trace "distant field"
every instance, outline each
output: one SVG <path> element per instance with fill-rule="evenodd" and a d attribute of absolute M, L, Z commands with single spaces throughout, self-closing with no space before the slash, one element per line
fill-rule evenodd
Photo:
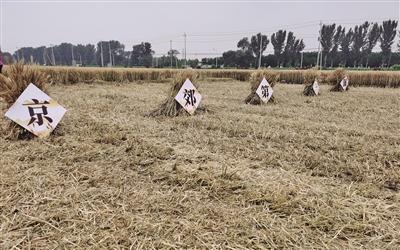
<path fill-rule="evenodd" d="M 38 67 L 43 71 L 50 76 L 50 80 L 56 84 L 75 84 L 80 82 L 91 83 L 96 81 L 119 82 L 156 81 L 155 82 L 165 81 L 173 77 L 179 71 L 175 69 L 162 69 L 128 68 L 87 68 L 65 67 Z M 383 87 L 400 88 L 400 72 L 392 71 L 349 71 L 350 85 L 355 86 Z M 228 78 L 243 81 L 247 81 L 254 70 L 217 69 L 213 70 L 205 70 L 197 70 L 201 78 Z M 302 84 L 305 70 L 279 70 L 281 74 L 281 81 L 290 84 Z M 333 70 L 322 71 L 322 83 L 326 83 L 326 80 Z"/>
<path fill-rule="evenodd" d="M 149 118 L 144 116 L 164 100 L 169 84 L 149 81 L 166 80 L 153 70 L 136 70 L 141 72 L 143 84 L 78 83 L 84 76 L 55 83 L 77 83 L 73 85 L 56 85 L 50 88 L 50 94 L 69 110 L 56 135 L 44 140 L 10 141 L 0 134 L 0 249 L 41 249 L 45 248 L 74 249 L 196 249 L 336 248 L 345 249 L 359 248 L 400 249 L 400 89 L 354 87 L 345 93 L 330 93 L 328 85 L 322 85 L 322 95 L 318 97 L 305 97 L 301 95 L 304 86 L 279 84 L 275 88 L 276 104 L 260 106 L 244 105 L 243 101 L 249 93 L 249 85 L 235 80 L 200 80 L 199 89 L 204 95 L 203 104 L 212 112 L 200 115 L 171 118 Z M 101 75 L 106 82 L 125 74 L 126 70 L 69 69 L 50 69 L 65 74 L 86 73 L 87 80 L 91 79 L 91 72 Z M 203 71 L 207 76 L 226 77 L 222 71 L 216 75 Z M 6 118 L 0 118 L 0 128 L 5 126 Z M 398 73 L 375 72 L 394 75 Z M 239 75 L 245 71 L 233 71 Z"/>

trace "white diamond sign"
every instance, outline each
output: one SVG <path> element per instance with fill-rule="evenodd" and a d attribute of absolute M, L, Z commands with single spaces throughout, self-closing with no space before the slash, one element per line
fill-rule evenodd
<path fill-rule="evenodd" d="M 175 99 L 189 114 L 193 115 L 195 111 L 199 105 L 201 101 L 202 97 L 195 87 L 189 79 L 186 79 L 186 80 L 179 91 L 175 98 Z"/>
<path fill-rule="evenodd" d="M 264 103 L 267 103 L 272 96 L 273 92 L 273 90 L 271 86 L 270 86 L 268 82 L 264 77 L 260 84 L 256 91 L 256 92 L 260 98 Z"/>
<path fill-rule="evenodd" d="M 12 120 L 38 137 L 46 137 L 53 131 L 61 120 L 67 110 L 61 106 L 54 100 L 34 85 L 31 82 L 28 86 L 6 113 L 5 116 Z"/>
<path fill-rule="evenodd" d="M 312 87 L 315 94 L 315 95 L 319 95 L 320 88 L 317 80 L 315 80 Z"/>
<path fill-rule="evenodd" d="M 348 78 L 346 75 L 344 78 L 340 83 L 341 87 L 342 85 L 343 90 L 346 90 L 348 86 L 349 82 Z"/>

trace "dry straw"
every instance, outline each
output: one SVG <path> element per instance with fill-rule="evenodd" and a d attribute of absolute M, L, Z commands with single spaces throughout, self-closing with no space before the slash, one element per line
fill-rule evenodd
<path fill-rule="evenodd" d="M 51 82 L 57 84 L 72 84 L 81 83 L 104 82 L 124 83 L 127 82 L 165 82 L 175 77 L 181 71 L 174 69 L 153 69 L 131 68 L 93 68 L 61 67 L 47 67 L 35 66 L 41 71 L 48 75 Z M 400 73 L 396 72 L 382 71 L 378 72 L 366 71 L 349 71 L 347 75 L 351 80 L 352 86 L 387 87 L 396 88 L 400 88 Z M 208 70 L 201 70 L 196 70 L 200 78 L 222 78 L 239 80 L 240 81 L 248 81 L 255 70 L 228 69 Z M 277 70 L 280 76 L 280 82 L 290 84 L 303 84 L 304 75 L 308 71 L 300 70 Z M 321 83 L 328 83 L 334 75 L 334 71 L 321 71 L 319 79 Z"/>
<path fill-rule="evenodd" d="M 160 107 L 152 111 L 149 116 L 155 117 L 160 116 L 164 116 L 173 117 L 181 115 L 189 115 L 183 108 L 175 99 L 175 97 L 178 93 L 187 78 L 192 82 L 195 87 L 198 88 L 197 84 L 195 82 L 198 77 L 198 73 L 193 70 L 185 70 L 179 72 L 173 79 L 172 85 L 168 95 L 166 99 L 160 106 Z M 199 106 L 196 110 L 196 112 L 207 112 L 208 110 L 203 107 Z"/>
<path fill-rule="evenodd" d="M 263 102 L 260 98 L 256 92 L 260 84 L 264 77 L 266 79 L 272 88 L 273 88 L 275 84 L 279 81 L 280 77 L 280 73 L 278 71 L 268 70 L 259 70 L 252 73 L 250 78 L 251 88 L 251 92 L 247 98 L 246 97 L 245 102 L 246 104 L 259 105 L 263 104 Z M 270 102 L 274 103 L 275 99 L 273 95 L 272 95 L 268 102 Z"/>
<path fill-rule="evenodd" d="M 35 68 L 24 65 L 21 61 L 19 63 L 9 66 L 7 70 L 4 75 L 0 75 L 0 98 L 6 103 L 6 107 L 10 108 L 27 87 L 31 83 L 35 84 L 38 88 L 45 92 L 47 88 L 47 79 L 44 73 Z M 17 124 L 10 121 L 7 126 L 5 130 L 8 138 L 13 139 L 29 139 L 33 137 L 31 133 Z"/>
<path fill-rule="evenodd" d="M 329 90 L 335 92 L 340 92 L 345 91 L 349 89 L 349 87 L 346 88 L 346 90 L 344 90 L 340 83 L 346 75 L 346 71 L 342 68 L 338 68 L 329 75 L 328 74 L 327 81 L 327 82 L 334 86 Z"/>
<path fill-rule="evenodd" d="M 315 91 L 314 93 L 313 84 L 316 79 L 319 83 L 320 81 L 320 75 L 318 71 L 314 69 L 310 69 L 310 70 L 305 71 L 303 75 L 303 84 L 305 84 L 305 87 L 303 91 L 303 95 L 308 96 L 314 96 L 316 95 Z"/>

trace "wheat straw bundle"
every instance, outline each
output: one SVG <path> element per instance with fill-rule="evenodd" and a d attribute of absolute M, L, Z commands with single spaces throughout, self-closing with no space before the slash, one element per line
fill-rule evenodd
<path fill-rule="evenodd" d="M 193 70 L 183 70 L 178 73 L 173 79 L 172 85 L 168 95 L 166 99 L 160 106 L 160 107 L 147 114 L 152 117 L 161 116 L 173 117 L 181 115 L 186 115 L 188 114 L 183 108 L 175 99 L 175 97 L 178 93 L 187 78 L 192 82 L 195 87 L 197 88 L 195 81 L 198 77 L 198 74 Z M 208 112 L 205 108 L 201 106 L 197 108 L 196 112 Z"/>
<path fill-rule="evenodd" d="M 251 89 L 250 87 L 251 92 L 248 97 L 244 100 L 246 104 L 259 105 L 263 104 L 263 102 L 256 92 L 260 84 L 264 77 L 266 79 L 272 88 L 273 88 L 275 84 L 279 81 L 280 77 L 280 76 L 279 72 L 271 70 L 260 70 L 253 72 L 250 77 L 250 79 Z M 274 95 L 272 95 L 268 102 L 275 102 L 275 100 Z"/>
<path fill-rule="evenodd" d="M 333 87 L 329 90 L 335 92 L 340 92 L 349 90 L 349 89 L 348 85 L 346 89 L 345 88 L 344 90 L 340 83 L 346 76 L 346 72 L 343 68 L 339 68 L 334 71 L 328 76 L 327 80 Z"/>
<path fill-rule="evenodd" d="M 30 83 L 34 83 L 38 88 L 45 92 L 47 89 L 47 79 L 45 75 L 36 68 L 31 66 L 27 66 L 20 62 L 19 63 L 12 65 L 8 67 L 7 71 L 4 75 L 0 74 L 0 97 L 6 104 L 7 108 L 11 107 L 27 87 Z M 31 133 L 17 124 L 11 121 L 9 121 L 6 129 L 5 130 L 7 138 L 16 139 L 28 139 L 34 137 Z"/>
<path fill-rule="evenodd" d="M 319 83 L 320 77 L 320 75 L 318 71 L 314 69 L 312 69 L 305 71 L 303 74 L 303 84 L 305 84 L 305 87 L 303 91 L 303 95 L 308 96 L 315 96 L 318 94 L 316 93 L 315 92 L 313 86 L 314 86 L 314 82 L 316 79 Z"/>

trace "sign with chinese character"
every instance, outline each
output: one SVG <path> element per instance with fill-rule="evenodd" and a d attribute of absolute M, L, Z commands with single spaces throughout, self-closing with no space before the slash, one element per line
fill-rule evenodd
<path fill-rule="evenodd" d="M 315 80 L 312 87 L 315 94 L 315 95 L 319 95 L 320 88 L 317 80 Z"/>
<path fill-rule="evenodd" d="M 260 98 L 264 103 L 267 103 L 272 96 L 273 92 L 273 90 L 271 86 L 270 86 L 268 82 L 264 77 L 260 84 L 256 92 Z"/>
<path fill-rule="evenodd" d="M 31 83 L 24 91 L 6 113 L 5 116 L 12 120 L 38 137 L 46 137 L 53 131 L 61 120 L 67 110 L 59 105 L 56 101 L 52 99 L 33 84 Z"/>
<path fill-rule="evenodd" d="M 346 75 L 344 78 L 340 83 L 341 87 L 342 85 L 343 90 L 346 90 L 348 86 L 349 82 L 348 78 Z"/>
<path fill-rule="evenodd" d="M 193 115 L 195 111 L 199 105 L 201 101 L 202 97 L 195 87 L 189 79 L 186 79 L 186 80 L 179 91 L 175 98 L 175 99 L 189 114 Z"/>

